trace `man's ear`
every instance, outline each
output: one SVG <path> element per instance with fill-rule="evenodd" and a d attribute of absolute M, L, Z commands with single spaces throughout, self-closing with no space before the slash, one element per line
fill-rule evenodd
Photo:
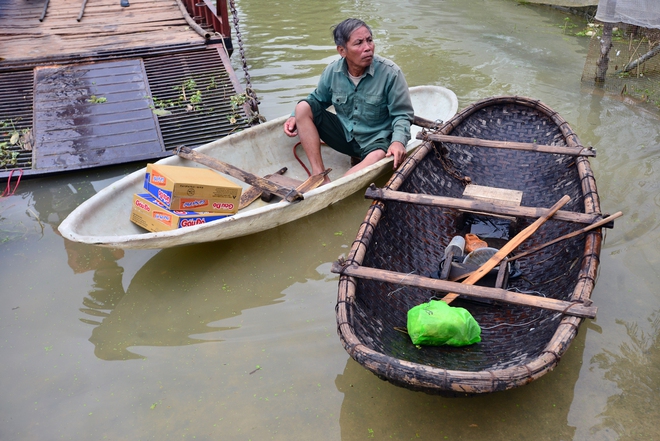
<path fill-rule="evenodd" d="M 345 58 L 346 52 L 345 48 L 342 46 L 337 46 L 337 50 L 341 57 L 344 58 Z"/>

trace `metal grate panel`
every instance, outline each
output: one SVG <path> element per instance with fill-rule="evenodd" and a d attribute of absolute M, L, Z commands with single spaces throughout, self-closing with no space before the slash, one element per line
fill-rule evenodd
<path fill-rule="evenodd" d="M 144 63 L 154 103 L 159 112 L 170 114 L 159 114 L 158 118 L 166 150 L 171 150 L 183 144 L 192 147 L 213 141 L 248 126 L 245 122 L 245 115 L 241 107 L 236 124 L 232 124 L 227 118 L 234 113 L 229 99 L 237 93 L 230 77 L 216 49 L 208 49 L 182 54 L 145 58 Z"/>
<path fill-rule="evenodd" d="M 32 162 L 32 150 L 33 100 L 33 77 L 32 68 L 0 73 L 0 177 L 8 176 L 11 170 L 31 168 Z M 11 138 L 14 133 L 18 133 L 21 139 L 16 143 L 11 145 Z"/>
<path fill-rule="evenodd" d="M 4 66 L 0 73 L 0 120 L 5 128 L 0 128 L 0 142 L 11 163 L 0 165 L 0 179 L 8 177 L 13 170 L 21 169 L 25 176 L 37 176 L 55 172 L 164 157 L 181 144 L 193 147 L 216 140 L 249 126 L 244 108 L 232 109 L 231 99 L 237 92 L 235 75 L 227 61 L 218 54 L 218 49 L 196 44 L 100 52 L 83 60 L 65 57 L 60 60 L 49 59 L 49 67 L 37 64 Z M 111 95 L 116 105 L 126 107 L 131 102 L 138 103 L 142 121 L 153 120 L 152 126 L 144 130 L 133 130 L 137 120 L 130 117 L 127 125 L 119 126 L 98 120 L 102 115 L 92 115 L 88 111 L 112 111 Z M 40 69 L 43 74 L 70 72 L 53 85 L 34 83 Z M 161 133 L 159 142 L 149 135 L 149 148 L 136 147 L 131 150 L 129 145 L 146 141 L 140 135 Z M 88 101 L 92 95 L 108 98 L 103 104 L 95 104 Z M 95 153 L 85 151 L 93 137 L 98 144 Z M 109 158 L 108 153 L 122 148 L 126 154 Z M 15 132 L 21 133 L 20 143 L 9 145 Z M 50 156 L 48 162 L 32 156 L 43 153 Z M 84 90 L 72 87 L 80 81 L 85 81 Z M 38 141 L 34 129 L 35 125 L 40 127 Z M 230 117 L 236 117 L 236 123 L 230 122 Z M 95 78 L 83 78 L 91 73 Z M 70 116 L 65 108 L 71 108 Z"/>

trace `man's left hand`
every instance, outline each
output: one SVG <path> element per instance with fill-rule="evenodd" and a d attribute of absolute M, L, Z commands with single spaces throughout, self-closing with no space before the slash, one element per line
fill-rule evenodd
<path fill-rule="evenodd" d="M 394 163 L 393 165 L 394 169 L 398 168 L 405 158 L 406 152 L 405 146 L 399 141 L 396 141 L 391 143 L 386 154 L 386 157 L 394 156 Z"/>

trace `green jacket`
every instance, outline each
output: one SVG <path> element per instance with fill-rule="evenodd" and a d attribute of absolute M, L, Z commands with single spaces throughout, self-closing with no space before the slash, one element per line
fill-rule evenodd
<path fill-rule="evenodd" d="M 407 83 L 401 70 L 395 63 L 375 54 L 372 64 L 356 87 L 349 77 L 346 62 L 342 57 L 328 65 L 322 74 L 316 89 L 306 98 L 317 100 L 326 107 L 333 105 L 343 126 L 347 142 L 353 138 L 363 147 L 380 138 L 399 141 L 405 146 L 410 139 L 410 128 L 414 113 Z"/>

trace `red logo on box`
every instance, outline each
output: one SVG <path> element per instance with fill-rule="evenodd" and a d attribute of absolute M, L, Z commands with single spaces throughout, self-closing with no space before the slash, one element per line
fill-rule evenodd
<path fill-rule="evenodd" d="M 214 209 L 218 209 L 233 210 L 234 208 L 234 204 L 232 203 L 223 203 L 215 202 L 211 205 Z"/>
<path fill-rule="evenodd" d="M 206 220 L 203 218 L 196 218 L 194 219 L 182 219 L 180 223 L 181 227 L 194 226 L 194 225 L 205 224 Z"/>
<path fill-rule="evenodd" d="M 140 208 L 148 212 L 150 211 L 150 209 L 149 205 L 145 203 L 140 200 L 136 199 L 135 201 L 135 205 Z"/>

